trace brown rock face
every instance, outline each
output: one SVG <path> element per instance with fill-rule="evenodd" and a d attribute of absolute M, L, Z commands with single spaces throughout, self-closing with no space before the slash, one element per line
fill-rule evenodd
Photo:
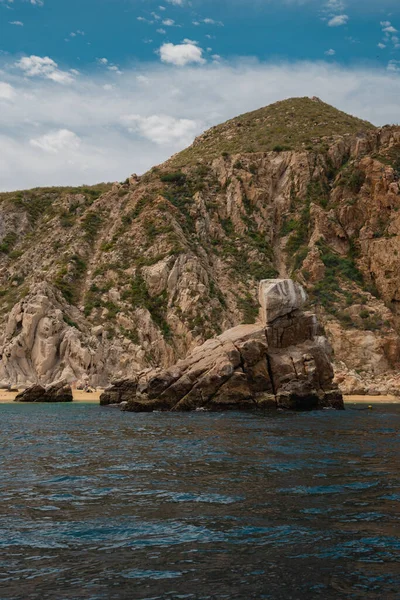
<path fill-rule="evenodd" d="M 102 405 L 124 403 L 123 409 L 132 412 L 164 411 L 213 410 L 269 408 L 281 408 L 291 410 L 309 410 L 321 408 L 343 409 L 343 399 L 338 389 L 333 383 L 333 370 L 327 351 L 326 339 L 316 336 L 317 328 L 315 316 L 303 313 L 298 308 L 298 297 L 305 299 L 304 289 L 290 280 L 291 289 L 296 291 L 291 301 L 283 294 L 283 308 L 279 310 L 276 284 L 269 287 L 273 295 L 273 321 L 268 320 L 268 295 L 265 291 L 267 286 L 262 281 L 263 297 L 262 315 L 267 324 L 242 325 L 229 330 L 198 347 L 184 359 L 168 370 L 148 373 L 131 381 L 118 382 L 106 391 L 101 398 Z M 288 289 L 289 281 L 282 280 L 282 286 L 282 290 Z"/>
<path fill-rule="evenodd" d="M 133 386 L 133 382 L 130 380 L 123 380 L 114 382 L 112 388 L 108 388 L 101 396 L 100 400 L 100 404 L 104 406 L 116 404 L 129 400 L 132 396 L 132 393 L 135 393 L 137 388 Z"/>

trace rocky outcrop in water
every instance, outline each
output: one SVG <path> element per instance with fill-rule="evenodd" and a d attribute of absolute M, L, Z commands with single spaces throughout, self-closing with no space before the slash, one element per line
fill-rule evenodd
<path fill-rule="evenodd" d="M 44 403 L 65 403 L 73 401 L 73 395 L 71 387 L 64 381 L 60 381 L 46 387 L 39 385 L 34 385 L 20 393 L 15 397 L 15 402 Z"/>
<path fill-rule="evenodd" d="M 254 325 L 242 325 L 231 329 L 201 345 L 170 369 L 146 372 L 134 379 L 117 382 L 101 396 L 101 405 L 124 403 L 124 411 L 141 412 L 158 410 L 167 411 L 186 411 L 200 409 L 215 410 L 269 408 L 281 408 L 291 410 L 308 410 L 322 408 L 343 409 L 343 399 L 337 387 L 333 383 L 333 373 L 328 342 L 320 333 L 315 315 L 301 310 L 307 297 L 302 287 L 290 280 L 268 280 L 260 283 L 261 314 L 262 322 Z"/>

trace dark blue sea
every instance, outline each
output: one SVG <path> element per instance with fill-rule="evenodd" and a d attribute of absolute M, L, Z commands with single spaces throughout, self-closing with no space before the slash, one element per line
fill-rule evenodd
<path fill-rule="evenodd" d="M 77 404 L 69 405 L 0 405 L 0 598 L 4 600 L 149 599 L 221 600 L 400 599 L 400 406 L 391 405 L 341 412 L 325 411 L 312 413 L 130 414 L 95 405 Z"/>

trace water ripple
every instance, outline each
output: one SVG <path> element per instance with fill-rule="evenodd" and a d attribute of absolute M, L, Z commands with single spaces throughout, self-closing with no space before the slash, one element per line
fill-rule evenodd
<path fill-rule="evenodd" d="M 399 458 L 400 409 L 394 405 L 367 411 L 325 412 L 308 414 L 197 413 L 184 415 L 164 414 L 128 415 L 91 405 L 54 406 L 0 405 L 0 600 L 179 600 L 220 600 L 359 599 L 391 600 L 400 598 Z"/>

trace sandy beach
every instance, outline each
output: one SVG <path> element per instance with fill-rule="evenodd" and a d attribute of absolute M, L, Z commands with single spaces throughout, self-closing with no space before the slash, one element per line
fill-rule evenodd
<path fill-rule="evenodd" d="M 345 404 L 349 405 L 354 404 L 367 404 L 371 405 L 386 404 L 400 404 L 400 397 L 392 395 L 380 396 L 356 395 L 344 396 Z M 73 390 L 74 403 L 92 403 L 99 404 L 100 396 L 103 390 L 99 388 L 96 392 L 90 393 L 78 390 Z M 17 392 L 9 392 L 4 390 L 0 390 L 0 404 L 6 404 L 14 402 Z"/>
<path fill-rule="evenodd" d="M 379 396 L 359 395 L 354 395 L 350 396 L 344 396 L 344 400 L 346 404 L 359 404 L 357 403 L 366 404 L 400 404 L 400 397 L 392 395 Z"/>
<path fill-rule="evenodd" d="M 95 392 L 89 393 L 78 390 L 73 390 L 74 403 L 99 403 L 100 396 L 103 391 L 104 390 L 100 389 Z M 4 390 L 0 390 L 0 404 L 6 404 L 14 402 L 17 392 L 9 392 Z"/>

